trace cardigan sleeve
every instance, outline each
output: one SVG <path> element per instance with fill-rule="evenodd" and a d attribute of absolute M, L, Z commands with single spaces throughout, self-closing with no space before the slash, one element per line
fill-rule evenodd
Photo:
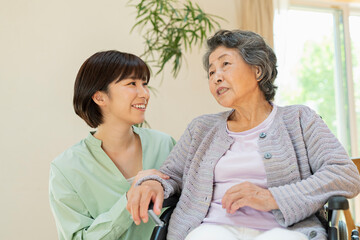
<path fill-rule="evenodd" d="M 72 185 L 55 165 L 52 164 L 50 174 L 50 205 L 54 215 L 59 236 L 59 239 L 63 240 L 98 239 L 105 239 L 112 240 L 119 239 L 120 236 L 126 232 L 133 222 L 128 211 L 126 209 L 127 200 L 124 194 L 108 211 L 101 214 L 94 218 L 89 214 L 84 203 L 76 192 L 72 187 Z"/>
<path fill-rule="evenodd" d="M 359 173 L 356 167 L 352 162 L 339 141 L 331 132 L 327 126 L 317 113 L 306 107 L 300 116 L 300 122 L 308 159 L 312 174 L 311 176 L 298 182 L 282 186 L 269 188 L 279 206 L 279 210 L 272 211 L 279 223 L 283 226 L 289 226 L 298 222 L 312 215 L 320 209 L 327 201 L 329 197 L 336 195 L 341 195 L 350 198 L 355 197 L 360 191 L 360 180 Z"/>
<path fill-rule="evenodd" d="M 140 185 L 143 182 L 147 180 L 155 180 L 159 181 L 162 185 L 164 189 L 164 198 L 167 198 L 175 193 L 179 193 L 182 189 L 182 185 L 184 169 L 186 164 L 186 160 L 188 159 L 191 154 L 191 141 L 192 139 L 189 127 L 188 127 L 183 134 L 172 150 L 162 166 L 159 170 L 170 177 L 167 181 L 155 175 L 147 176 L 139 180 L 136 185 Z"/>

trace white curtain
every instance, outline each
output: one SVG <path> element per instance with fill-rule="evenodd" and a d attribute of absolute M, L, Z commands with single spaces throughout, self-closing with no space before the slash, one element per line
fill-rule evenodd
<path fill-rule="evenodd" d="M 273 38 L 275 43 L 273 47 L 276 52 L 276 53 L 278 60 L 278 66 L 282 68 L 286 69 L 286 62 L 287 40 L 287 35 L 286 33 L 288 26 L 289 28 L 287 18 L 288 14 L 289 0 L 273 0 L 274 12 L 274 22 L 273 20 L 274 28 L 274 36 Z"/>

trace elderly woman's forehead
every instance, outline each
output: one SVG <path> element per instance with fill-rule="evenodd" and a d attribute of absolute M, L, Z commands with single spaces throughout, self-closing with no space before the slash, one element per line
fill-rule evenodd
<path fill-rule="evenodd" d="M 209 64 L 212 61 L 223 58 L 228 56 L 231 57 L 241 57 L 237 49 L 233 48 L 229 48 L 224 46 L 220 46 L 213 51 L 211 53 L 209 56 Z"/>

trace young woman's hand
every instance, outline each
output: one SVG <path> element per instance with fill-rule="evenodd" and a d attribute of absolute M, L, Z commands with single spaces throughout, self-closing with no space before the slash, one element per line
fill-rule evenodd
<path fill-rule="evenodd" d="M 248 182 L 244 182 L 239 184 L 235 185 L 227 190 L 222 199 L 222 207 L 226 209 L 228 213 L 234 214 L 239 208 L 247 206 L 255 209 L 261 211 L 270 211 L 279 208 L 274 198 L 269 190 L 260 187 L 252 183 Z"/>
<path fill-rule="evenodd" d="M 141 219 L 145 224 L 148 220 L 148 207 L 151 200 L 154 204 L 153 210 L 155 214 L 159 215 L 161 213 L 162 205 L 164 198 L 164 190 L 160 182 L 153 180 L 149 180 L 142 183 L 141 185 L 132 187 L 127 194 L 128 201 L 127 205 L 127 209 L 131 214 L 135 224 L 138 225 L 141 223 Z"/>

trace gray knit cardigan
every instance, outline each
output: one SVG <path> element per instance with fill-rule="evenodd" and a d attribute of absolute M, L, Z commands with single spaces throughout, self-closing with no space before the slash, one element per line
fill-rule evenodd
<path fill-rule="evenodd" d="M 324 205 L 329 197 L 335 195 L 342 195 L 348 198 L 356 196 L 360 191 L 360 177 L 356 167 L 349 158 L 345 150 L 320 117 L 312 110 L 305 106 L 298 105 L 294 106 L 279 107 L 274 120 L 268 131 L 260 135 L 258 141 L 266 172 L 268 188 L 271 192 L 280 208 L 272 211 L 278 223 L 290 230 L 300 231 L 305 234 L 311 239 L 326 239 L 326 233 L 315 213 Z M 183 240 L 189 232 L 200 225 L 207 214 L 211 202 L 213 191 L 214 168 L 217 162 L 230 147 L 234 140 L 227 134 L 226 129 L 227 120 L 232 111 L 215 114 L 203 115 L 193 120 L 189 125 L 160 170 L 170 176 L 170 180 L 163 180 L 156 176 L 148 176 L 139 181 L 138 184 L 148 179 L 154 179 L 161 182 L 165 190 L 165 198 L 177 192 L 182 192 L 179 201 L 171 217 L 167 239 L 174 240 Z"/>

